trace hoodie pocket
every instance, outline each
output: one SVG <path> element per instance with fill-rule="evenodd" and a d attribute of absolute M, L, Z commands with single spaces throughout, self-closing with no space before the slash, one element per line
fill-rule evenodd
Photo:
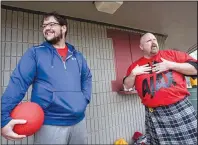
<path fill-rule="evenodd" d="M 77 91 L 55 91 L 54 90 L 53 95 L 51 104 L 47 107 L 47 111 L 53 113 L 62 114 L 64 116 L 68 116 L 72 115 L 76 116 L 80 116 L 85 112 L 87 104 L 88 104 L 88 100 L 86 99 L 81 91 L 75 92 Z"/>

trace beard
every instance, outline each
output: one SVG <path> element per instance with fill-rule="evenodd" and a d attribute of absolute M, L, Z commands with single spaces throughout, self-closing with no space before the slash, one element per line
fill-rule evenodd
<path fill-rule="evenodd" d="M 150 53 L 152 54 L 156 54 L 159 50 L 158 45 L 153 43 L 151 47 L 151 49 Z"/>
<path fill-rule="evenodd" d="M 49 43 L 53 45 L 58 43 L 63 37 L 62 31 L 59 32 L 61 33 L 57 36 L 56 36 L 50 40 L 48 40 L 45 36 L 45 40 Z"/>

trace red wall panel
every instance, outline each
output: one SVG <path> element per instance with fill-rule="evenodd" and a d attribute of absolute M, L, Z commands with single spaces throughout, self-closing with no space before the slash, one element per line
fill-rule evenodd
<path fill-rule="evenodd" d="M 108 31 L 107 29 L 107 36 L 111 38 L 112 38 L 113 42 L 114 52 L 114 57 L 116 73 L 116 80 L 112 80 L 112 91 L 116 91 L 116 92 L 122 89 L 123 89 L 122 81 L 130 64 L 135 60 L 136 60 L 142 55 L 139 46 L 140 35 L 134 34 L 128 32 L 117 30 L 113 30 L 109 29 Z"/>
<path fill-rule="evenodd" d="M 143 56 L 142 50 L 141 50 L 139 46 L 140 42 L 140 39 L 141 35 L 140 34 L 132 33 L 130 35 L 130 41 L 131 47 L 130 45 L 131 49 L 132 61 L 134 62 L 135 61 L 141 57 Z"/>

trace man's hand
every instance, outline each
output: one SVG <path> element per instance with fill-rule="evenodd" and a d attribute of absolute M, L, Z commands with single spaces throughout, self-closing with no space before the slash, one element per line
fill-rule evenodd
<path fill-rule="evenodd" d="M 158 63 L 153 65 L 152 71 L 158 73 L 159 73 L 169 70 L 171 67 L 172 66 L 174 65 L 174 62 L 169 61 L 165 59 L 161 58 L 162 62 Z"/>
<path fill-rule="evenodd" d="M 2 135 L 4 137 L 7 139 L 15 141 L 16 140 L 20 140 L 26 137 L 25 135 L 19 135 L 13 132 L 13 128 L 15 124 L 24 124 L 28 121 L 24 120 L 12 119 L 8 124 L 1 129 Z"/>
<path fill-rule="evenodd" d="M 148 65 L 150 64 L 146 64 L 141 66 L 137 65 L 135 66 L 137 67 L 133 68 L 133 69 L 128 77 L 126 77 L 126 79 L 124 81 L 124 85 L 127 90 L 129 90 L 129 89 L 134 87 L 135 79 L 137 75 L 146 74 L 148 74 L 152 69 L 150 68 L 152 67 Z"/>
<path fill-rule="evenodd" d="M 146 64 L 141 66 L 138 65 L 133 69 L 130 75 L 134 76 L 143 74 L 147 74 L 152 70 L 150 66 L 148 65 L 150 64 Z"/>

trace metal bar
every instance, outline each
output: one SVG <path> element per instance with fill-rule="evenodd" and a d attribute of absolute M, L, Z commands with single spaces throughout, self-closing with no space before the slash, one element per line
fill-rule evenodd
<path fill-rule="evenodd" d="M 4 64 L 5 65 L 5 53 L 7 52 L 5 52 L 6 46 L 7 45 L 6 42 L 5 42 L 5 45 L 3 49 L 4 49 L 4 58 L 3 56 L 4 60 L 3 58 L 2 63 L 3 65 L 4 63 L 3 67 L 4 66 L 4 67 L 3 69 L 2 67 L 2 82 L 1 89 L 3 93 L 4 81 L 4 76 L 5 78 L 4 74 L 4 70 L 5 67 Z M 7 16 L 7 10 L 5 10 L 5 41 L 6 41 L 6 30 Z M 1 143 L 4 144 L 8 144 L 8 140 L 7 140 L 4 138 L 2 138 Z"/>

